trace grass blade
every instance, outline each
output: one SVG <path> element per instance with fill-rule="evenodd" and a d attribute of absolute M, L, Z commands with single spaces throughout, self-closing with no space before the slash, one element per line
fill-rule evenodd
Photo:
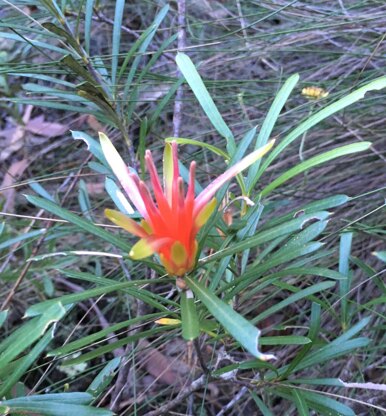
<path fill-rule="evenodd" d="M 301 173 L 313 167 L 317 166 L 321 164 L 339 157 L 366 150 L 371 146 L 371 142 L 362 142 L 360 143 L 354 143 L 331 150 L 320 155 L 318 155 L 297 165 L 281 175 L 262 190 L 261 195 L 265 196 L 288 180 Z"/>
<path fill-rule="evenodd" d="M 286 81 L 276 96 L 261 127 L 260 131 L 255 144 L 255 150 L 267 143 L 276 122 L 289 96 L 293 89 L 299 81 L 299 74 L 294 74 Z M 249 194 L 257 182 L 254 179 L 259 169 L 262 160 L 259 160 L 249 168 L 247 179 L 247 188 Z"/>
<path fill-rule="evenodd" d="M 116 80 L 117 74 L 120 44 L 121 28 L 122 22 L 125 3 L 125 0 L 117 0 L 115 6 L 115 10 L 113 30 L 112 41 L 112 52 L 111 75 L 111 81 L 112 85 L 113 95 L 115 98 L 116 84 Z"/>
<path fill-rule="evenodd" d="M 341 318 L 342 326 L 343 330 L 346 330 L 348 325 L 348 301 L 347 297 L 351 286 L 351 277 L 349 269 L 349 260 L 351 249 L 353 233 L 349 232 L 350 233 L 343 233 L 340 240 L 339 263 L 339 273 L 340 273 L 348 278 L 339 282 L 339 289 L 341 313 Z"/>
<path fill-rule="evenodd" d="M 207 89 L 191 59 L 185 53 L 177 53 L 176 62 L 179 68 L 200 104 L 205 113 L 214 127 L 218 132 L 222 136 L 227 140 L 227 147 L 228 153 L 232 156 L 236 148 L 236 146 L 233 134 L 223 119 L 214 102 Z"/>
<path fill-rule="evenodd" d="M 329 105 L 310 117 L 298 126 L 279 143 L 277 145 L 267 157 L 265 161 L 260 168 L 258 173 L 256 176 L 255 180 L 256 182 L 276 157 L 290 144 L 297 138 L 314 126 L 321 122 L 323 120 L 341 110 L 358 101 L 363 98 L 367 92 L 375 90 L 380 90 L 386 87 L 386 77 L 381 77 L 363 86 L 334 103 Z"/>
<path fill-rule="evenodd" d="M 84 28 L 85 34 L 85 49 L 88 54 L 90 53 L 90 43 L 91 27 L 93 10 L 94 0 L 86 0 L 85 13 L 85 30 Z"/>
<path fill-rule="evenodd" d="M 254 326 L 242 316 L 233 310 L 230 306 L 219 299 L 202 284 L 186 276 L 185 280 L 189 287 L 207 308 L 209 311 L 234 338 L 250 353 L 257 358 L 264 361 L 275 358 L 273 355 L 261 353 L 258 348 L 258 343 L 260 335 L 260 330 Z"/>
<path fill-rule="evenodd" d="M 87 220 L 83 219 L 76 215 L 52 202 L 39 197 L 34 196 L 30 195 L 26 195 L 27 200 L 31 203 L 50 212 L 55 215 L 72 223 L 76 225 L 80 228 L 112 244 L 126 252 L 130 252 L 131 246 L 129 245 L 121 239 L 99 227 L 95 225 L 91 222 Z"/>

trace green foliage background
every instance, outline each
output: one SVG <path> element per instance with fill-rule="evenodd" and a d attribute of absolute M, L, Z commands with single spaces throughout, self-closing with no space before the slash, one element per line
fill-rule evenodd
<path fill-rule="evenodd" d="M 385 205 L 384 52 L 385 5 L 377 1 L 359 2 L 186 2 L 186 26 L 178 26 L 178 2 L 87 2 L 14 1 L 2 3 L 0 73 L 1 105 L 4 148 L 15 149 L 0 161 L 4 180 L 14 162 L 26 160 L 28 166 L 22 174 L 2 183 L 2 218 L 0 239 L 1 271 L 0 413 L 60 415 L 156 414 L 170 404 L 172 410 L 190 414 L 315 414 L 376 415 L 384 412 L 385 289 L 384 276 Z M 192 158 L 198 162 L 198 180 L 203 186 L 227 167 L 253 147 L 259 147 L 273 137 L 278 141 L 274 150 L 228 188 L 231 197 L 240 195 L 240 186 L 257 204 L 247 209 L 239 200 L 232 204 L 234 223 L 228 227 L 218 213 L 200 234 L 206 246 L 196 274 L 187 280 L 197 297 L 201 354 L 212 376 L 204 377 L 196 353 L 182 340 L 180 325 L 160 326 L 154 321 L 162 317 L 180 319 L 180 295 L 155 261 L 138 264 L 125 259 L 134 239 L 104 226 L 103 208 L 113 206 L 110 197 L 118 188 L 93 138 L 100 127 L 107 132 L 125 159 L 144 176 L 144 148 L 151 148 L 160 165 L 164 139 L 178 134 L 181 139 L 180 157 L 186 167 Z M 255 359 L 242 348 L 249 338 L 234 340 L 238 322 L 227 322 L 226 308 L 207 299 L 206 288 L 261 330 L 261 350 L 275 354 L 278 359 L 270 364 Z M 36 130 L 32 133 L 23 117 L 30 105 L 32 117 L 44 115 L 45 121 L 66 126 L 66 133 L 51 137 Z M 310 101 L 300 94 L 305 86 L 319 86 L 330 92 L 327 98 Z M 25 124 L 22 146 L 13 146 L 8 129 Z M 186 32 L 186 45 L 176 64 L 177 33 Z M 176 93 L 181 101 L 181 127 L 176 130 Z M 103 187 L 106 173 L 111 179 Z M 14 209 L 6 209 L 11 198 Z"/>

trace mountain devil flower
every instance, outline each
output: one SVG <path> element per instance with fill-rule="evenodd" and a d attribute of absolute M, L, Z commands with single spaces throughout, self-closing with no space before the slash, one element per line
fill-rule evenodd
<path fill-rule="evenodd" d="M 151 153 L 148 149 L 145 154 L 146 167 L 150 175 L 152 193 L 147 186 L 124 162 L 111 142 L 105 134 L 99 133 L 100 141 L 103 153 L 107 161 L 126 193 L 130 200 L 142 217 L 139 223 L 118 211 L 110 209 L 105 209 L 105 215 L 114 223 L 140 239 L 132 248 L 128 256 L 135 260 L 140 260 L 157 252 L 161 262 L 170 275 L 180 277 L 192 270 L 196 263 L 198 247 L 197 236 L 200 229 L 207 221 L 216 207 L 215 193 L 228 181 L 259 159 L 270 150 L 273 145 L 273 140 L 266 145 L 248 155 L 240 161 L 229 168 L 196 196 L 195 191 L 195 180 L 196 162 L 191 162 L 190 167 L 187 191 L 184 190 L 184 182 L 179 172 L 177 149 L 177 142 L 165 143 L 163 162 L 163 183 L 161 184 Z"/>

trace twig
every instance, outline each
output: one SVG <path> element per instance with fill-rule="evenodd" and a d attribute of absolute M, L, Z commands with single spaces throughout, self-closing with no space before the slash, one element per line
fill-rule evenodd
<path fill-rule="evenodd" d="M 200 389 L 207 383 L 208 379 L 207 375 L 203 375 L 195 380 L 187 387 L 180 391 L 176 398 L 161 406 L 156 410 L 147 413 L 143 416 L 158 416 L 166 413 L 174 407 L 180 403 L 186 398 L 194 392 Z"/>
<path fill-rule="evenodd" d="M 333 117 L 339 124 L 341 126 L 344 128 L 350 133 L 355 136 L 356 139 L 360 142 L 361 142 L 365 141 L 358 132 L 345 123 L 344 124 L 343 120 L 339 117 L 335 115 Z M 370 150 L 376 155 L 384 162 L 386 162 L 386 158 L 383 156 L 381 152 L 380 152 L 371 145 Z"/>
<path fill-rule="evenodd" d="M 178 34 L 177 43 L 178 51 L 184 50 L 186 46 L 186 21 L 185 17 L 186 11 L 186 4 L 185 0 L 177 0 L 178 22 Z M 184 92 L 182 84 L 177 88 L 176 97 L 174 104 L 173 125 L 173 133 L 174 137 L 179 137 L 180 133 L 180 128 L 182 119 L 183 97 Z M 177 77 L 181 76 L 180 71 L 177 71 Z"/>
<path fill-rule="evenodd" d="M 130 371 L 132 370 L 131 361 L 130 355 L 133 349 L 133 343 L 128 343 L 125 348 L 123 356 L 125 356 L 126 360 L 121 366 L 119 370 L 117 378 L 115 382 L 114 387 L 111 391 L 110 409 L 113 411 L 118 411 L 121 403 L 123 401 L 130 395 L 130 389 L 129 385 L 130 379 Z M 146 306 L 144 302 L 136 298 L 137 312 L 137 317 L 142 316 L 146 314 Z M 125 275 L 127 280 L 130 281 L 131 277 L 130 273 L 122 259 L 119 259 L 120 265 Z M 134 334 L 140 332 L 140 327 L 133 329 L 132 333 Z"/>
<path fill-rule="evenodd" d="M 100 325 L 103 329 L 109 328 L 110 324 L 100 309 L 97 304 L 99 300 L 95 301 L 89 299 L 90 308 L 88 308 L 88 312 L 93 309 L 99 321 Z M 64 278 L 59 277 L 55 280 L 71 289 L 76 293 L 79 293 L 85 290 L 83 287 L 71 282 Z M 118 341 L 116 334 L 112 331 L 106 338 L 106 340 L 110 345 Z M 123 348 L 117 348 L 112 352 L 115 357 L 121 357 L 124 353 Z M 76 328 L 69 334 L 72 335 Z"/>
<path fill-rule="evenodd" d="M 248 392 L 248 388 L 250 384 L 249 382 L 246 386 L 245 384 L 234 397 L 231 401 L 230 401 L 224 406 L 223 406 L 221 410 L 216 416 L 220 416 L 224 415 L 226 411 L 230 409 Z M 260 379 L 260 374 L 256 374 L 251 381 L 255 381 Z M 233 380 L 234 383 L 237 380 Z"/>
<path fill-rule="evenodd" d="M 240 390 L 234 397 L 233 399 L 224 406 L 223 407 L 221 411 L 216 414 L 216 416 L 223 416 L 225 413 L 227 411 L 233 407 L 247 392 L 248 390 L 248 388 L 244 386 Z"/>
<path fill-rule="evenodd" d="M 206 375 L 210 374 L 210 372 L 203 358 L 200 345 L 198 339 L 195 339 L 193 342 L 196 352 L 197 356 L 203 371 Z"/>
<path fill-rule="evenodd" d="M 17 290 L 27 274 L 33 262 L 26 262 L 20 274 L 2 305 L 0 310 L 5 310 L 11 301 Z M 65 194 L 62 199 L 62 203 L 64 203 L 75 186 L 79 178 L 80 173 L 91 158 L 91 153 L 83 163 L 75 176 L 73 181 L 68 188 L 67 192 Z M 40 237 L 33 249 L 30 257 L 35 257 L 39 251 L 45 239 L 47 233 L 49 228 L 55 223 L 48 220 L 46 226 L 46 230 Z M 39 213 L 43 213 L 40 210 Z"/>
<path fill-rule="evenodd" d="M 92 16 L 92 20 L 100 21 L 112 25 L 113 27 L 115 23 L 113 19 L 108 18 L 107 16 L 103 14 L 103 12 L 96 8 L 94 8 L 94 13 L 95 11 L 96 16 Z M 121 30 L 132 35 L 136 38 L 138 39 L 140 36 L 137 32 L 127 27 L 128 26 L 121 25 Z"/>
<path fill-rule="evenodd" d="M 248 35 L 246 29 L 247 26 L 243 15 L 241 7 L 240 0 L 236 0 L 237 8 L 239 16 L 240 26 L 241 26 L 244 39 L 246 48 L 249 50 L 251 47 L 251 46 L 248 40 Z"/>

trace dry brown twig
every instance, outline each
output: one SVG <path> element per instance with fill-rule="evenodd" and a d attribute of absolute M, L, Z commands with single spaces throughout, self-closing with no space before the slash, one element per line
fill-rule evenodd
<path fill-rule="evenodd" d="M 25 264 L 21 272 L 10 291 L 3 303 L 0 310 L 4 310 L 6 309 L 16 293 L 17 290 L 27 274 L 31 266 L 32 262 L 28 260 Z M 63 204 L 67 199 L 73 190 L 75 186 L 78 181 L 79 175 L 92 156 L 91 153 L 81 165 L 80 169 L 79 169 L 77 174 L 72 178 L 72 181 L 62 199 Z M 35 257 L 39 251 L 45 239 L 46 235 L 48 231 L 54 223 L 48 220 L 45 227 L 46 231 L 41 235 L 34 247 L 31 253 L 31 258 Z M 43 214 L 44 210 L 40 210 L 37 216 L 38 217 Z M 36 220 L 35 219 L 31 221 L 31 228 Z"/>
<path fill-rule="evenodd" d="M 186 4 L 185 0 L 177 0 L 178 20 L 178 51 L 184 50 L 186 46 L 186 31 L 185 27 L 186 23 L 185 17 L 186 11 Z M 173 133 L 174 137 L 179 137 L 180 133 L 180 129 L 182 120 L 183 98 L 184 93 L 183 86 L 184 85 L 180 85 L 177 90 L 174 104 L 173 125 Z M 180 71 L 177 71 L 177 76 L 181 76 Z"/>

